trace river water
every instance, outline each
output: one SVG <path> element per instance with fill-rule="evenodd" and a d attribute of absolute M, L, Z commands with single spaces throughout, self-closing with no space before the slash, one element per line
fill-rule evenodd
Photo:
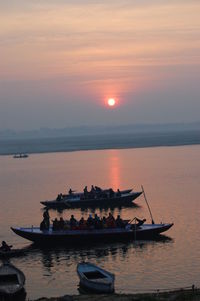
<path fill-rule="evenodd" d="M 117 150 L 83 151 L 63 153 L 37 154 L 30 155 L 28 159 L 14 159 L 10 156 L 0 156 L 0 239 L 5 240 L 17 248 L 29 246 L 32 244 L 11 232 L 10 226 L 18 226 L 39 225 L 42 218 L 42 206 L 39 201 L 55 198 L 58 193 L 67 191 L 70 187 L 80 192 L 86 184 L 89 188 L 93 184 L 103 188 L 124 189 L 132 188 L 138 192 L 143 184 L 155 222 L 174 222 L 174 226 L 167 233 L 164 239 L 157 241 L 144 241 L 128 243 L 94 244 L 79 247 L 67 246 L 62 248 L 55 246 L 50 249 L 43 249 L 31 248 L 26 256 L 11 259 L 10 261 L 24 272 L 26 279 L 26 289 L 28 298 L 32 299 L 44 296 L 58 296 L 66 294 L 78 294 L 78 278 L 76 272 L 76 265 L 83 260 L 88 260 L 116 274 L 116 292 L 130 293 L 152 291 L 159 289 L 169 289 L 185 287 L 194 284 L 200 287 L 200 270 L 199 266 L 200 250 L 200 200 L 199 195 L 200 173 L 200 146 L 163 147 Z M 136 216 L 140 218 L 146 218 L 150 223 L 150 216 L 142 195 L 135 201 L 138 206 L 127 208 L 116 208 L 111 212 L 116 216 L 121 213 L 122 218 L 132 218 Z M 51 218 L 62 215 L 66 220 L 73 213 L 77 219 L 82 216 L 87 217 L 89 213 L 94 212 L 89 209 L 85 210 L 76 209 L 72 210 L 66 210 L 62 213 L 52 210 L 50 212 Z M 109 210 L 101 210 L 97 208 L 95 212 L 101 216 L 108 215 Z"/>

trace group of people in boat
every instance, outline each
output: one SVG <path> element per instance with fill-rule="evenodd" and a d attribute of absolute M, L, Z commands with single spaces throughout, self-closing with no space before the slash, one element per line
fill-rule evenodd
<path fill-rule="evenodd" d="M 103 198 L 112 198 L 116 195 L 117 196 L 121 196 L 121 193 L 119 189 L 118 189 L 116 193 L 112 188 L 110 188 L 107 190 L 103 190 L 99 187 L 97 186 L 93 186 L 92 184 L 91 189 L 89 192 L 87 187 L 86 185 L 83 191 L 84 193 L 84 199 L 88 199 Z"/>
<path fill-rule="evenodd" d="M 120 195 L 121 197 L 121 192 L 118 188 L 116 193 L 112 188 L 105 190 L 104 190 L 97 186 L 91 185 L 91 188 L 89 192 L 87 186 L 85 186 L 83 191 L 84 199 L 107 198 L 113 198 L 115 196 L 119 197 Z"/>
<path fill-rule="evenodd" d="M 85 220 L 82 216 L 80 220 L 75 219 L 74 215 L 71 215 L 71 217 L 69 221 L 65 221 L 61 216 L 60 219 L 55 218 L 52 222 L 53 222 L 52 229 L 55 230 L 62 230 L 67 229 L 76 230 L 81 229 L 79 230 L 86 229 L 97 229 L 110 228 L 121 227 L 125 227 L 127 223 L 121 219 L 120 215 L 118 215 L 116 220 L 110 212 L 108 217 L 106 217 L 100 218 L 96 213 L 93 218 L 91 214 L 87 217 L 89 218 Z M 43 219 L 40 225 L 40 230 L 48 230 L 50 226 L 50 217 L 47 209 L 43 214 Z"/>
<path fill-rule="evenodd" d="M 101 188 L 97 186 L 91 185 L 91 189 L 89 191 L 87 186 L 85 186 L 83 190 L 83 194 L 80 194 L 80 199 L 88 199 L 105 198 L 113 198 L 114 196 L 119 197 L 121 196 L 121 192 L 118 188 L 116 192 L 111 188 L 104 190 Z M 59 195 L 58 193 L 56 200 L 58 201 L 62 201 L 66 196 L 61 193 Z M 68 195 L 72 197 L 75 195 L 73 190 L 70 188 L 68 192 Z"/>
<path fill-rule="evenodd" d="M 82 216 L 80 220 L 75 219 L 74 215 L 71 215 L 71 216 L 70 220 L 66 221 L 61 217 L 60 218 L 60 219 L 55 218 L 52 222 L 53 222 L 52 229 L 57 231 L 58 230 L 76 230 L 95 229 L 116 228 L 124 228 L 127 226 L 128 222 L 127 220 L 123 220 L 119 214 L 116 219 L 114 217 L 110 212 L 108 216 L 108 217 L 103 216 L 105 217 L 100 218 L 96 213 L 93 218 L 91 214 L 90 214 L 88 218 L 84 219 Z M 43 214 L 43 220 L 40 225 L 40 230 L 48 230 L 50 226 L 50 219 L 48 211 L 46 209 Z M 146 220 L 145 219 L 141 220 L 137 218 L 136 217 L 137 225 L 137 226 L 141 226 Z"/>
<path fill-rule="evenodd" d="M 101 219 L 96 213 L 93 218 L 91 214 L 90 214 L 86 221 L 82 216 L 81 219 L 78 221 L 76 220 L 73 215 L 71 216 L 70 221 L 70 225 L 71 229 L 99 229 L 108 228 L 125 227 L 127 223 L 121 219 L 120 215 L 118 215 L 116 219 L 115 219 L 111 213 L 109 213 L 108 217 L 103 216 Z"/>

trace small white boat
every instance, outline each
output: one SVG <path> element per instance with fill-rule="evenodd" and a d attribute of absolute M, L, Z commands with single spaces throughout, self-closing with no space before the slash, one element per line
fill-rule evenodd
<path fill-rule="evenodd" d="M 115 278 L 114 274 L 111 273 L 91 263 L 87 262 L 82 262 L 84 263 L 79 263 L 77 266 L 77 273 L 80 279 L 80 284 L 83 288 L 96 293 L 113 293 L 114 291 L 114 282 Z"/>
<path fill-rule="evenodd" d="M 15 295 L 21 292 L 24 288 L 25 281 L 25 277 L 22 271 L 21 271 L 14 266 L 8 263 L 4 263 L 1 267 L 0 265 L 0 295 L 13 297 Z"/>

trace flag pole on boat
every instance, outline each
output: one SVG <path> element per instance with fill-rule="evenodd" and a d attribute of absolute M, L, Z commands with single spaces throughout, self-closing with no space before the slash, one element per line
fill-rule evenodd
<path fill-rule="evenodd" d="M 146 203 L 151 217 L 152 223 L 153 224 L 155 224 L 153 218 L 150 207 L 147 200 L 144 190 L 143 186 L 141 185 L 142 190 L 144 197 Z"/>

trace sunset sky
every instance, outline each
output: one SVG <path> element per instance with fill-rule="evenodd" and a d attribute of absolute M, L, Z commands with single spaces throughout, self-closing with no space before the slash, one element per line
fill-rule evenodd
<path fill-rule="evenodd" d="M 187 122 L 200 121 L 200 0 L 182 0 L 110 0 L 106 1 L 88 0 L 0 0 L 0 130 L 7 129 L 37 129 L 41 127 L 59 128 L 69 126 L 92 125 L 119 125 L 139 123 L 154 123 Z M 115 99 L 116 105 L 109 107 L 106 103 L 109 98 Z"/>

